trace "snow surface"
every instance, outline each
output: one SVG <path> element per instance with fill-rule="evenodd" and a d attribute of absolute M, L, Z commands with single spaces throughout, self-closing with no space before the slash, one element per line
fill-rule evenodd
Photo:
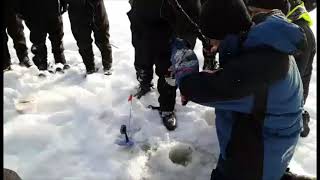
<path fill-rule="evenodd" d="M 9 45 L 13 63 L 13 71 L 4 72 L 4 167 L 14 170 L 25 180 L 134 180 L 147 179 L 158 180 L 162 179 L 171 180 L 179 179 L 194 180 L 208 180 L 212 169 L 216 164 L 219 152 L 214 120 L 214 109 L 205 107 L 190 103 L 185 107 L 181 106 L 179 92 L 178 92 L 176 109 L 178 121 L 178 128 L 173 132 L 168 132 L 162 124 L 157 112 L 145 108 L 150 104 L 157 105 L 158 94 L 156 90 L 139 100 L 133 99 L 133 123 L 130 128 L 142 128 L 133 134 L 136 145 L 128 150 L 113 143 L 120 136 L 119 127 L 128 121 L 130 107 L 127 98 L 137 84 L 133 65 L 134 55 L 131 39 L 130 24 L 126 14 L 130 7 L 127 1 L 109 0 L 105 2 L 110 22 L 111 41 L 113 45 L 114 69 L 112 76 L 104 76 L 102 72 L 95 73 L 83 79 L 84 66 L 77 50 L 76 43 L 71 33 L 69 20 L 67 14 L 63 15 L 65 32 L 64 41 L 66 57 L 72 68 L 64 74 L 49 75 L 46 79 L 39 78 L 37 68 L 23 68 L 17 65 L 18 61 L 10 39 Z M 311 114 L 311 132 L 308 137 L 300 140 L 293 159 L 290 164 L 291 170 L 297 173 L 316 176 L 316 77 L 317 65 L 315 59 L 311 82 L 309 98 L 305 107 Z M 187 154 L 185 165 L 175 164 L 169 159 L 169 154 L 177 159 L 179 154 Z M 94 47 L 97 67 L 101 67 L 101 57 L 98 49 Z M 195 50 L 202 63 L 201 44 L 198 40 Z M 315 22 L 312 28 L 316 34 L 316 10 L 311 13 Z M 49 50 L 49 60 L 53 62 L 53 57 Z M 26 36 L 29 38 L 29 30 L 25 29 Z M 50 50 L 50 40 L 46 42 Z M 27 45 L 31 47 L 29 39 Z"/>

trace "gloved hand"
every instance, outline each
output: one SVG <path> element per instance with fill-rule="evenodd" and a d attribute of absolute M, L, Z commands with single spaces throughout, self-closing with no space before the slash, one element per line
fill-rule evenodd
<path fill-rule="evenodd" d="M 60 11 L 61 15 L 65 13 L 68 9 L 69 4 L 68 4 L 66 0 L 60 0 Z"/>
<path fill-rule="evenodd" d="M 199 72 L 199 65 L 197 57 L 193 50 L 187 48 L 187 44 L 182 39 L 178 39 L 178 38 L 173 41 L 172 46 L 171 62 L 172 64 L 171 70 L 175 78 L 178 85 L 179 85 L 180 78 L 181 79 L 187 75 L 197 72 Z"/>

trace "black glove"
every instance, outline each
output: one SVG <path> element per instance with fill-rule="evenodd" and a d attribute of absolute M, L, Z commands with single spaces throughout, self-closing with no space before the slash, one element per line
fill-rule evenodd
<path fill-rule="evenodd" d="M 66 0 L 60 0 L 60 13 L 61 15 L 65 13 L 68 9 L 68 4 Z"/>

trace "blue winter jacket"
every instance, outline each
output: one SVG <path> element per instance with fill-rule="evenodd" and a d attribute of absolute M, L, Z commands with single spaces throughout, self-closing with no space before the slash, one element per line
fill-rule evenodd
<path fill-rule="evenodd" d="M 246 36 L 230 35 L 225 38 L 221 43 L 219 49 L 219 59 L 222 69 L 215 73 L 199 72 L 199 66 L 197 58 L 192 51 L 184 48 L 184 43 L 177 39 L 172 46 L 172 55 L 171 60 L 175 70 L 175 77 L 182 95 L 186 96 L 189 100 L 206 106 L 215 107 L 216 119 L 216 126 L 220 149 L 221 157 L 227 159 L 226 151 L 232 134 L 232 129 L 236 119 L 233 113 L 251 114 L 253 109 L 254 91 L 259 87 L 266 83 L 268 84 L 268 94 L 266 111 L 263 128 L 263 142 L 264 146 L 263 153 L 263 180 L 275 180 L 280 179 L 292 156 L 302 127 L 301 116 L 303 104 L 302 85 L 299 73 L 294 59 L 291 55 L 298 52 L 300 47 L 303 46 L 305 36 L 299 27 L 286 21 L 282 16 L 272 15 L 262 22 L 252 27 Z"/>

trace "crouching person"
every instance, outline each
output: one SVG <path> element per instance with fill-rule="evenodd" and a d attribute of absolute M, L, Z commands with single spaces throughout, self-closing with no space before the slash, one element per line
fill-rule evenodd
<path fill-rule="evenodd" d="M 219 51 L 220 70 L 213 71 L 199 72 L 199 65 L 195 54 L 190 50 L 186 49 L 183 41 L 177 39 L 173 42 L 171 59 L 177 84 L 184 99 L 207 106 L 215 107 L 216 119 L 216 128 L 220 149 L 220 155 L 216 168 L 212 171 L 211 180 L 276 180 L 288 178 L 293 178 L 294 174 L 289 174 L 286 169 L 294 153 L 302 126 L 302 114 L 303 100 L 302 83 L 297 66 L 292 55 L 300 50 L 300 45 L 305 44 L 305 35 L 298 26 L 287 22 L 283 15 L 272 15 L 258 25 L 252 25 L 249 15 L 242 0 L 223 1 L 215 0 L 208 0 L 201 10 L 200 23 L 202 30 L 211 40 L 212 47 L 210 51 Z M 226 17 L 224 12 L 229 12 Z"/>

